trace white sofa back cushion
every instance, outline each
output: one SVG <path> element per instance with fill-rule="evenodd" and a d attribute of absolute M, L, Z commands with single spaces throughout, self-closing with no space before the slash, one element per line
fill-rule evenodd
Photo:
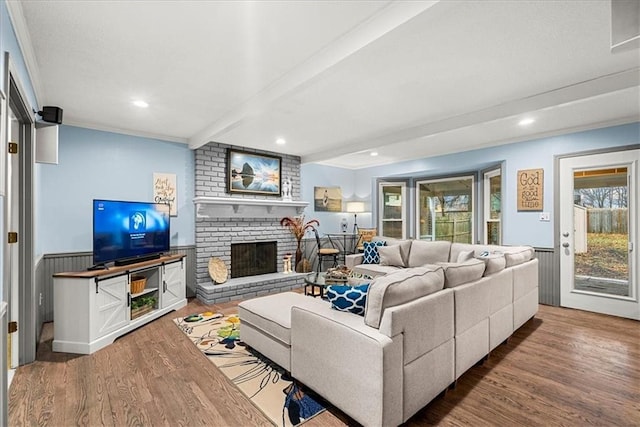
<path fill-rule="evenodd" d="M 443 267 L 445 276 L 445 288 L 451 288 L 483 278 L 482 277 L 485 270 L 485 265 L 484 261 L 475 258 L 461 263 L 447 263 L 445 262 L 437 264 Z"/>
<path fill-rule="evenodd" d="M 485 269 L 484 276 L 489 276 L 493 274 L 497 273 L 505 269 L 506 265 L 506 260 L 504 254 L 500 253 L 493 253 L 495 254 L 481 255 L 476 257 L 481 260 L 485 263 Z"/>
<path fill-rule="evenodd" d="M 385 266 L 389 266 L 404 267 L 405 265 L 402 257 L 400 248 L 400 244 L 396 244 L 389 246 L 382 246 L 378 247 L 378 253 L 380 257 L 380 265 Z"/>
<path fill-rule="evenodd" d="M 522 264 L 530 260 L 534 257 L 534 249 L 530 247 L 512 247 L 510 248 L 505 248 L 504 254 L 507 268 L 513 266 L 517 265 Z"/>
<path fill-rule="evenodd" d="M 379 328 L 383 313 L 386 308 L 396 306 L 436 292 L 444 288 L 444 273 L 441 267 L 433 265 L 402 269 L 383 276 L 376 277 L 370 284 L 366 301 L 364 321 L 370 327 Z"/>
<path fill-rule="evenodd" d="M 449 259 L 449 254 L 451 243 L 447 241 L 429 241 L 413 240 L 412 242 L 407 265 L 409 267 L 418 267 L 430 264 L 435 264 L 439 262 L 447 262 Z"/>

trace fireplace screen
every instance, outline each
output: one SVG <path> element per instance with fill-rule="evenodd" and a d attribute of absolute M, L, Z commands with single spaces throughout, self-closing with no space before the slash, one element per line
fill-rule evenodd
<path fill-rule="evenodd" d="M 277 272 L 277 242 L 259 242 L 231 244 L 231 278 L 250 276 Z"/>

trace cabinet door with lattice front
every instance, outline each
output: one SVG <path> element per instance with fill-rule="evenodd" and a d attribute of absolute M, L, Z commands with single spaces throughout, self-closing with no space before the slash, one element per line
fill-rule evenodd
<path fill-rule="evenodd" d="M 163 265 L 162 290 L 162 308 L 167 307 L 179 301 L 184 299 L 186 294 L 184 263 L 182 259 L 181 261 Z"/>
<path fill-rule="evenodd" d="M 92 339 L 96 339 L 122 327 L 127 325 L 129 321 L 128 290 L 128 275 L 123 275 L 106 279 L 98 279 L 96 289 L 94 296 L 94 308 L 90 311 L 91 321 L 91 335 Z"/>

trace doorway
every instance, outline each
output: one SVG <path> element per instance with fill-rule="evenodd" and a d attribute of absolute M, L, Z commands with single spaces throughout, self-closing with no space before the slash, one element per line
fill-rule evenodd
<path fill-rule="evenodd" d="M 638 266 L 637 235 L 639 223 L 637 207 L 638 193 L 638 166 L 640 158 L 640 149 L 562 158 L 559 161 L 560 238 L 561 306 L 640 320 L 640 304 L 638 298 Z"/>

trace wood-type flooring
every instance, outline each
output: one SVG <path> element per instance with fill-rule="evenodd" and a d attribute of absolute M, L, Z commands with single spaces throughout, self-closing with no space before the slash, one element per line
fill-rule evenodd
<path fill-rule="evenodd" d="M 52 352 L 53 324 L 45 324 L 35 362 L 18 368 L 9 392 L 9 426 L 16 426 L 266 426 L 271 424 L 212 363 L 208 361 L 171 321 L 175 317 L 210 310 L 234 313 L 237 302 L 207 307 L 195 299 L 180 311 L 171 313 L 120 338 L 107 347 L 91 355 L 77 355 Z M 409 426 L 437 425 L 450 426 L 586 426 L 640 426 L 640 322 L 575 310 L 541 305 L 538 314 L 512 335 L 509 341 L 495 349 L 483 364 L 473 367 L 458 380 L 456 388 L 436 398 L 407 422 Z M 305 423 L 305 427 L 357 425 L 353 421 L 334 408 Z M 336 363 L 343 362 L 337 352 Z M 368 397 L 354 395 L 354 400 Z"/>

